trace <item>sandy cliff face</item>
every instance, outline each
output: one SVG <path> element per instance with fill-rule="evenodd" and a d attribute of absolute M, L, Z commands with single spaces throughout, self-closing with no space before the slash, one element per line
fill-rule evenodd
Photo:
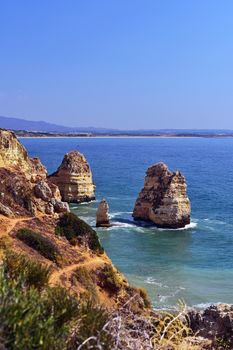
<path fill-rule="evenodd" d="M 27 151 L 12 132 L 6 130 L 0 129 L 0 208 L 0 212 L 4 214 L 13 212 L 15 216 L 21 216 L 36 215 L 39 213 L 44 213 L 52 215 L 56 213 L 65 212 L 69 210 L 67 203 L 62 202 L 59 190 L 54 184 L 50 184 L 47 180 L 47 171 L 38 158 L 29 158 Z"/>
<path fill-rule="evenodd" d="M 180 228 L 190 223 L 190 203 L 186 191 L 187 186 L 184 176 L 178 171 L 172 173 L 164 163 L 159 163 L 152 166 L 147 170 L 145 180 L 144 186 L 139 195 L 136 201 L 133 213 L 133 217 L 137 220 L 148 220 L 154 222 L 158 227 L 171 228 Z"/>
<path fill-rule="evenodd" d="M 92 179 L 92 173 L 89 165 L 87 161 L 84 156 L 80 153 L 76 151 L 71 151 L 65 155 L 63 160 L 56 172 L 52 174 L 49 178 L 50 181 L 59 187 L 63 200 L 70 203 L 77 203 L 90 201 L 95 199 L 95 186 Z"/>

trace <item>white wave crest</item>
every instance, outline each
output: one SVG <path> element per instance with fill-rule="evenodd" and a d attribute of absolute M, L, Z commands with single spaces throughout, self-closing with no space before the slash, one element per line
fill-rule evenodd
<path fill-rule="evenodd" d="M 170 288 L 166 285 L 165 285 L 162 283 L 158 281 L 152 277 L 147 277 L 145 281 L 143 282 L 145 283 L 155 285 L 161 288 Z"/>
<path fill-rule="evenodd" d="M 214 302 L 216 303 L 212 302 L 207 302 L 209 303 L 201 303 L 193 305 L 192 308 L 205 309 L 211 306 L 218 305 L 222 304 L 222 302 Z"/>
<path fill-rule="evenodd" d="M 197 223 L 196 222 L 192 222 L 189 224 L 185 225 L 185 227 L 175 229 L 169 228 L 157 228 L 159 232 L 160 231 L 181 231 L 191 229 L 197 227 Z"/>

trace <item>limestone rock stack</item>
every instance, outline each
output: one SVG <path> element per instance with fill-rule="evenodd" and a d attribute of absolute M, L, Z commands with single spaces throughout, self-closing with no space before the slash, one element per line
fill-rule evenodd
<path fill-rule="evenodd" d="M 87 202 L 95 199 L 95 186 L 92 179 L 92 173 L 89 165 L 87 161 L 83 155 L 77 151 L 71 151 L 65 155 L 61 164 L 55 173 L 48 177 L 50 181 L 59 187 L 63 200 L 69 203 L 74 203 Z"/>
<path fill-rule="evenodd" d="M 96 227 L 109 227 L 111 226 L 110 222 L 109 211 L 109 207 L 107 201 L 104 199 L 102 199 L 102 200 L 99 204 L 96 214 Z"/>
<path fill-rule="evenodd" d="M 52 184 L 47 181 L 47 171 L 38 158 L 30 158 L 26 150 L 18 140 L 13 132 L 4 129 L 0 129 L 0 213 L 6 216 L 25 216 L 36 215 L 40 212 L 52 215 L 56 213 L 66 212 L 69 211 L 68 204 L 61 201 L 61 196 L 58 187 Z"/>
<path fill-rule="evenodd" d="M 144 220 L 153 222 L 156 226 L 164 228 L 181 228 L 190 223 L 190 202 L 187 196 L 186 190 L 187 188 L 185 178 L 179 171 L 171 172 L 164 163 L 158 163 L 148 168 L 146 174 L 144 186 L 139 195 L 136 201 L 133 213 L 134 220 Z"/>

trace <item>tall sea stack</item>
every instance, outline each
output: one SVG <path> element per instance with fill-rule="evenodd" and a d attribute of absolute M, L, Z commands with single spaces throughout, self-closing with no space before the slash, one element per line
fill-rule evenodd
<path fill-rule="evenodd" d="M 96 214 L 96 227 L 109 227 L 111 226 L 110 222 L 109 211 L 109 207 L 107 202 L 106 199 L 102 199 L 102 200 L 99 204 Z"/>
<path fill-rule="evenodd" d="M 95 199 L 95 186 L 92 179 L 92 173 L 89 165 L 87 161 L 83 155 L 77 151 L 71 151 L 65 155 L 61 164 L 55 173 L 49 176 L 49 180 L 53 183 L 58 186 L 62 196 L 63 200 L 69 203 L 76 203 L 87 202 Z"/>
<path fill-rule="evenodd" d="M 146 174 L 144 186 L 137 198 L 133 212 L 133 216 L 135 220 L 151 221 L 157 226 L 163 228 L 173 228 L 171 229 L 181 228 L 190 223 L 190 202 L 186 192 L 187 187 L 185 178 L 179 171 L 171 172 L 165 163 L 158 163 L 148 168 Z"/>

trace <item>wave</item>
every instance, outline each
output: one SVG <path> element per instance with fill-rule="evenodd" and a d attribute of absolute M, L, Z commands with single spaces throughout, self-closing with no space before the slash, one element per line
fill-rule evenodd
<path fill-rule="evenodd" d="M 216 306 L 222 304 L 222 302 L 209 302 L 207 303 L 201 303 L 193 305 L 192 306 L 191 308 L 204 309 L 205 309 L 211 306 Z"/>
<path fill-rule="evenodd" d="M 121 216 L 125 214 L 132 214 L 132 212 L 113 212 L 115 213 L 110 213 L 110 218 L 114 218 L 118 216 Z"/>
<path fill-rule="evenodd" d="M 181 231 L 191 229 L 197 227 L 197 222 L 192 222 L 189 224 L 185 225 L 185 227 L 175 229 L 169 228 L 157 228 L 158 231 Z"/>
<path fill-rule="evenodd" d="M 113 226 L 112 226 L 108 229 L 121 228 L 137 228 L 137 226 L 132 223 L 120 222 L 121 221 L 119 221 L 112 222 Z"/>
<path fill-rule="evenodd" d="M 152 277 L 147 277 L 145 281 L 143 282 L 145 283 L 155 285 L 161 288 L 169 288 L 168 286 L 163 284 Z"/>
<path fill-rule="evenodd" d="M 79 203 L 79 205 L 86 205 L 97 202 L 97 200 L 91 200 L 91 201 Z"/>

